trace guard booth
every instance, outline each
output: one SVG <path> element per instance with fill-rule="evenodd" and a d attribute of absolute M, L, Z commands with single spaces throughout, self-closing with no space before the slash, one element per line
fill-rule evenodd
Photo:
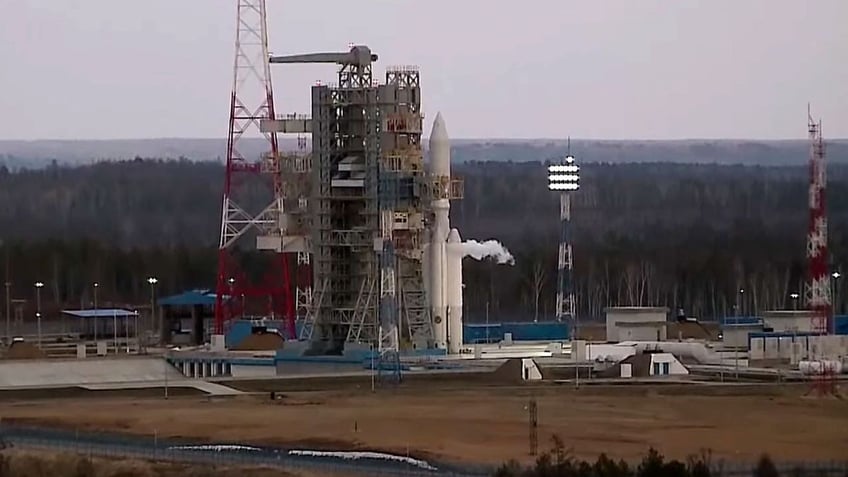
<path fill-rule="evenodd" d="M 161 318 L 162 329 L 161 334 L 164 344 L 187 345 L 200 345 L 209 341 L 211 332 L 214 326 L 214 312 L 216 300 L 216 295 L 212 290 L 204 289 L 196 289 L 159 299 L 156 304 L 159 308 L 158 313 Z"/>

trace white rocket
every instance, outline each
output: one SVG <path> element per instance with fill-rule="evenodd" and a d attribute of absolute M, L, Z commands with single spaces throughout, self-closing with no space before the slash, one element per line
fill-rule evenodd
<path fill-rule="evenodd" d="M 433 200 L 434 220 L 425 237 L 429 236 L 429 243 L 424 245 L 424 278 L 434 329 L 435 344 L 437 348 L 446 349 L 452 354 L 459 353 L 462 343 L 462 260 L 463 254 L 459 231 L 450 228 L 449 212 L 450 164 L 450 143 L 443 117 L 438 113 L 434 121 L 429 141 L 429 152 L 430 156 L 429 173 L 435 182 L 443 186 L 442 194 Z"/>

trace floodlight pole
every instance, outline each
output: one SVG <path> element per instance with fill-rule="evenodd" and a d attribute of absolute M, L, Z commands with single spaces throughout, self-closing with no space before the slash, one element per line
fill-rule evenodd
<path fill-rule="evenodd" d="M 571 331 L 570 336 L 572 344 L 571 353 L 576 365 L 575 385 L 579 387 L 580 371 L 579 364 L 583 358 L 576 355 L 577 348 L 575 344 L 579 331 L 579 324 L 576 309 L 573 275 L 572 242 L 570 226 L 571 212 L 571 194 L 579 189 L 579 175 L 580 169 L 570 151 L 570 138 L 569 138 L 567 155 L 563 162 L 553 164 L 548 167 L 548 189 L 559 193 L 560 199 L 560 215 L 561 235 L 558 250 L 556 310 L 556 318 L 558 322 L 571 318 Z"/>
<path fill-rule="evenodd" d="M 42 347 L 42 338 L 41 315 L 41 289 L 44 285 L 44 283 L 40 281 L 35 283 L 36 293 L 36 306 L 37 328 L 37 340 L 38 348 L 41 349 Z"/>
<path fill-rule="evenodd" d="M 151 298 L 151 327 L 155 328 L 157 324 L 155 308 L 155 286 L 158 282 L 158 279 L 155 277 L 149 277 L 147 280 L 150 286 Z M 158 335 L 160 337 L 159 342 L 164 342 L 164 338 L 161 324 L 157 327 L 159 328 L 158 333 L 154 328 L 154 335 Z"/>
<path fill-rule="evenodd" d="M 569 142 L 569 152 L 563 163 L 553 164 L 548 167 L 548 189 L 559 192 L 560 198 L 560 214 L 561 234 L 558 253 L 558 271 L 556 309 L 556 318 L 559 322 L 567 318 L 572 318 L 572 340 L 576 331 L 576 307 L 573 280 L 573 267 L 570 222 L 571 214 L 571 193 L 579 189 L 579 167 L 575 163 L 575 159 L 570 153 L 570 139 Z"/>
<path fill-rule="evenodd" d="M 94 341 L 96 345 L 98 336 L 98 294 L 99 282 L 95 282 L 93 285 L 94 309 Z"/>

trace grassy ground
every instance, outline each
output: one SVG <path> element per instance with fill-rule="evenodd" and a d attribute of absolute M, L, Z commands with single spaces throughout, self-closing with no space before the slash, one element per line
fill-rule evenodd
<path fill-rule="evenodd" d="M 552 434 L 559 434 L 576 456 L 594 459 L 601 451 L 619 458 L 636 459 L 651 445 L 670 457 L 682 458 L 708 448 L 714 456 L 737 460 L 753 460 L 765 451 L 777 459 L 843 459 L 848 445 L 848 400 L 805 397 L 806 386 L 748 386 L 742 387 L 696 386 L 621 386 L 572 388 L 563 386 L 462 387 L 456 384 L 438 386 L 431 384 L 370 393 L 367 387 L 336 390 L 284 392 L 283 398 L 272 402 L 266 394 L 224 399 L 210 399 L 187 396 L 167 399 L 148 397 L 70 397 L 59 400 L 0 401 L 0 418 L 87 429 L 104 429 L 153 435 L 190 437 L 202 440 L 297 446 L 301 448 L 374 449 L 417 456 L 478 463 L 499 463 L 509 458 L 528 459 L 528 402 L 532 397 L 538 402 L 539 446 L 546 447 Z"/>
<path fill-rule="evenodd" d="M 246 475 L 258 477 L 325 477 L 326 474 L 290 473 L 275 469 L 263 468 L 226 468 L 211 468 L 207 465 L 178 464 L 121 459 L 89 459 L 82 456 L 58 453 L 18 451 L 0 452 L 0 466 L 11 475 L 17 477 L 40 477 L 44 476 L 59 477 L 240 477 Z"/>

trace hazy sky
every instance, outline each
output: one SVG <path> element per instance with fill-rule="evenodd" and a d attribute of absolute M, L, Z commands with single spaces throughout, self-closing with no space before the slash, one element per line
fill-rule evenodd
<path fill-rule="evenodd" d="M 616 0 L 268 0 L 270 49 L 275 54 L 345 50 L 350 42 L 367 44 L 380 56 L 377 71 L 394 64 L 420 65 L 425 111 L 430 121 L 441 109 L 452 137 L 565 137 L 617 139 L 714 138 L 800 138 L 805 135 L 806 103 L 810 101 L 827 137 L 848 137 L 848 0 Z M 0 139 L 73 138 L 220 137 L 226 135 L 232 63 L 236 0 L 0 0 Z M 333 81 L 334 66 L 272 66 L 272 70 L 278 112 L 309 112 L 309 86 L 316 80 Z"/>

